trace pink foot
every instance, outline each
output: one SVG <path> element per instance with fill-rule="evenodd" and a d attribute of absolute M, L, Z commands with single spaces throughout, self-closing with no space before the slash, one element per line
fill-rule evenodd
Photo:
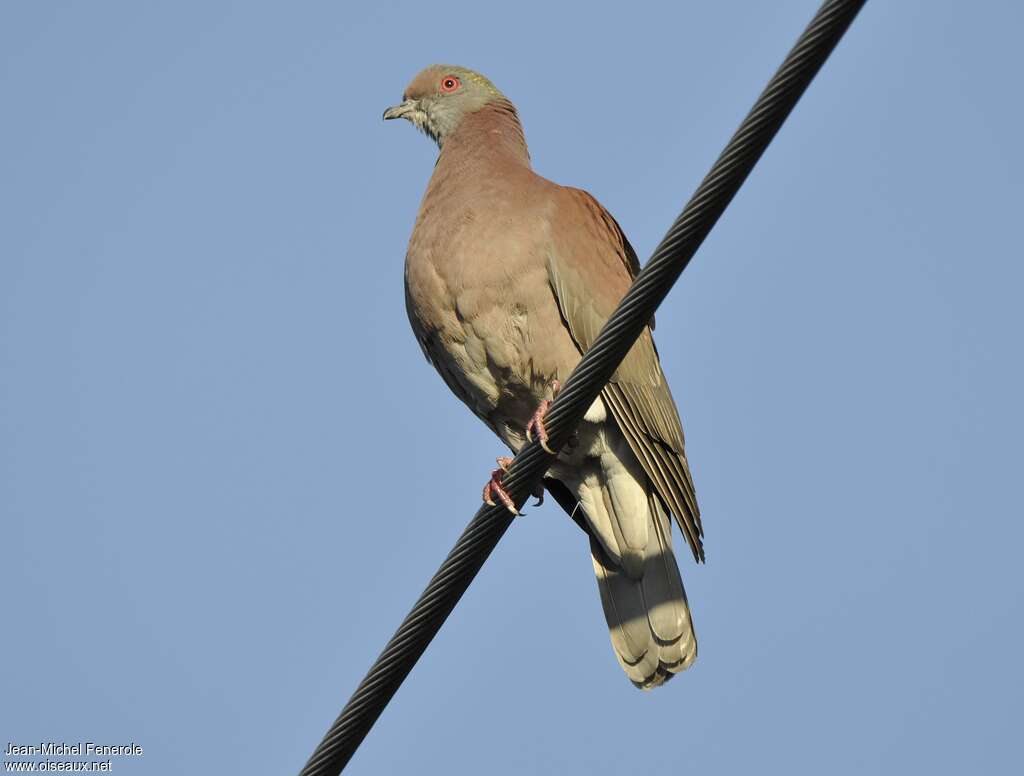
<path fill-rule="evenodd" d="M 551 405 L 552 401 L 544 398 L 540 403 L 527 425 L 525 430 L 528 441 L 533 442 L 533 432 L 535 431 L 541 446 L 548 453 L 554 455 L 554 451 L 548 445 L 548 435 L 544 425 L 544 418 Z M 552 395 L 556 397 L 561 387 L 559 380 L 553 380 L 551 384 L 552 391 Z"/>
<path fill-rule="evenodd" d="M 492 472 L 491 477 L 485 485 L 482 493 L 483 501 L 491 506 L 495 505 L 492 495 L 497 497 L 513 515 L 520 516 L 513 500 L 503 486 L 502 479 L 512 461 L 511 457 L 500 457 L 495 460 L 499 467 Z"/>
<path fill-rule="evenodd" d="M 506 456 L 496 458 L 499 468 L 493 471 L 490 480 L 485 484 L 482 495 L 484 502 L 493 507 L 494 502 L 491 496 L 495 494 L 509 510 L 517 516 L 522 516 L 526 513 L 516 511 L 514 502 L 502 484 L 503 475 L 507 472 L 513 458 Z M 544 489 L 542 483 L 533 495 L 537 500 L 533 506 L 541 506 L 544 502 Z"/>

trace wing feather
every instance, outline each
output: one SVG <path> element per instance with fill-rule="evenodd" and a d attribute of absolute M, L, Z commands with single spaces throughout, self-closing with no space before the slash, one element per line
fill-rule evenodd
<path fill-rule="evenodd" d="M 682 425 L 648 328 L 643 332 L 601 394 L 666 509 L 674 515 L 697 561 L 704 561 L 702 526 L 693 483 L 685 453 Z M 581 353 L 586 351 L 639 270 L 639 261 L 618 224 L 591 195 L 577 189 L 565 188 L 552 217 L 552 250 L 549 259 L 549 278 L 563 318 Z"/>

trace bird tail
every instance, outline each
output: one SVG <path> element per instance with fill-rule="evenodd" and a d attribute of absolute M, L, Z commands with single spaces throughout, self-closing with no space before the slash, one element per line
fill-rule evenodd
<path fill-rule="evenodd" d="M 691 665 L 697 657 L 697 644 L 685 591 L 671 544 L 671 525 L 667 513 L 652 489 L 648 497 L 648 543 L 644 555 L 642 574 L 629 575 L 623 567 L 615 565 L 599 542 L 591 537 L 592 559 L 611 640 L 617 659 L 631 681 L 639 688 L 648 689 L 662 684 Z"/>

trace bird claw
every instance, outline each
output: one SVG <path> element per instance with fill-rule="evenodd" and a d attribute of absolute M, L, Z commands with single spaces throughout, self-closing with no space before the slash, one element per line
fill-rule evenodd
<path fill-rule="evenodd" d="M 551 449 L 548 443 L 549 438 L 544 423 L 544 418 L 551 405 L 552 401 L 544 398 L 540 403 L 527 425 L 525 430 L 527 441 L 533 442 L 533 432 L 535 429 L 540 444 L 543 450 L 551 455 L 556 455 L 555 451 Z M 559 380 L 553 380 L 551 384 L 552 392 L 553 397 L 557 395 L 561 387 Z"/>
<path fill-rule="evenodd" d="M 516 516 L 525 516 L 526 513 L 517 510 L 513 500 L 502 484 L 503 475 L 507 472 L 513 459 L 505 455 L 496 459 L 499 468 L 492 472 L 491 477 L 485 485 L 482 493 L 483 501 L 490 506 L 497 505 L 491 495 L 497 496 L 504 506 Z M 544 502 L 544 488 L 542 483 L 536 492 L 532 494 L 537 500 L 533 506 L 541 506 Z"/>
<path fill-rule="evenodd" d="M 500 457 L 496 459 L 499 468 L 492 471 L 490 478 L 484 487 L 482 495 L 484 502 L 490 506 L 496 506 L 491 494 L 498 498 L 502 503 L 513 515 L 518 516 L 523 515 L 517 509 L 513 500 L 502 484 L 502 479 L 512 461 L 510 457 Z"/>

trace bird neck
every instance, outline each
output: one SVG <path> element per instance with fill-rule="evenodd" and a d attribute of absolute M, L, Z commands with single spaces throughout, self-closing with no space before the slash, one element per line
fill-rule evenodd
<path fill-rule="evenodd" d="M 452 133 L 444 139 L 438 161 L 438 167 L 463 163 L 471 159 L 479 163 L 513 164 L 530 168 L 530 159 L 523 130 L 515 108 L 508 100 L 502 98 L 491 102 L 480 109 L 465 116 Z"/>

